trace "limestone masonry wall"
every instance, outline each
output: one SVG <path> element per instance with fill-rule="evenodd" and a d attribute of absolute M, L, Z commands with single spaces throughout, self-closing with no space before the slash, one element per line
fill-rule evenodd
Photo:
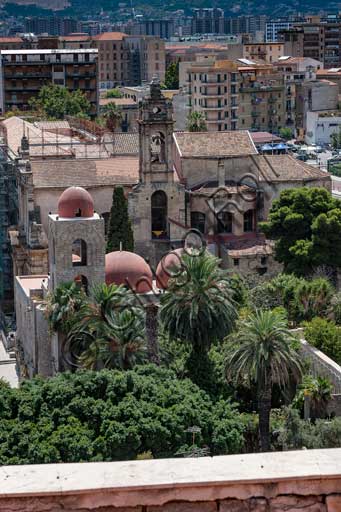
<path fill-rule="evenodd" d="M 341 512 L 341 449 L 330 449 L 227 456 L 192 459 L 172 459 L 102 463 L 62 464 L 0 467 L 0 512 L 220 512 Z"/>

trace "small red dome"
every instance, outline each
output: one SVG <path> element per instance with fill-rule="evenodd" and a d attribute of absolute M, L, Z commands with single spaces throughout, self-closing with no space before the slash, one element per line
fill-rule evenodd
<path fill-rule="evenodd" d="M 152 272 L 149 266 L 142 257 L 134 253 L 126 251 L 115 251 L 105 255 L 105 280 L 106 284 L 110 284 L 114 283 L 118 285 L 123 285 L 127 286 L 138 293 L 146 293 L 152 290 Z"/>
<path fill-rule="evenodd" d="M 166 289 L 168 286 L 168 281 L 171 276 L 177 273 L 177 269 L 179 269 L 181 264 L 181 257 L 184 251 L 184 248 L 178 248 L 168 253 L 162 258 L 158 264 L 156 271 L 156 284 L 159 289 Z"/>
<path fill-rule="evenodd" d="M 61 195 L 58 202 L 58 212 L 59 216 L 63 218 L 86 217 L 92 217 L 94 214 L 94 205 L 93 200 L 91 196 L 88 191 L 81 187 L 77 187 L 73 186 L 65 190 Z"/>

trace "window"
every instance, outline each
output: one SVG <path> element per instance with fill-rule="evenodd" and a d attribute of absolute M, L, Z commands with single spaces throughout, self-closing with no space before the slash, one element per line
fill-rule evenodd
<path fill-rule="evenodd" d="M 151 200 L 151 210 L 152 224 L 151 228 L 152 234 L 152 238 L 157 239 L 167 238 L 168 236 L 167 230 L 168 225 L 167 218 L 167 196 L 164 192 L 160 190 L 153 193 Z"/>
<path fill-rule="evenodd" d="M 72 247 L 72 266 L 86 266 L 87 264 L 87 245 L 85 241 L 81 239 L 78 239 L 73 242 Z"/>
<path fill-rule="evenodd" d="M 244 232 L 252 232 L 254 228 L 253 226 L 254 222 L 254 214 L 253 210 L 248 210 L 248 211 L 244 213 Z"/>
<path fill-rule="evenodd" d="M 239 266 L 239 259 L 238 258 L 234 258 L 233 261 L 233 265 L 235 266 Z"/>
<path fill-rule="evenodd" d="M 217 231 L 219 233 L 232 233 L 233 215 L 229 212 L 223 211 L 218 213 L 217 218 L 217 224 L 218 222 Z"/>
<path fill-rule="evenodd" d="M 205 214 L 200 212 L 194 212 L 191 212 L 191 228 L 196 229 L 202 233 L 203 235 L 205 232 Z"/>

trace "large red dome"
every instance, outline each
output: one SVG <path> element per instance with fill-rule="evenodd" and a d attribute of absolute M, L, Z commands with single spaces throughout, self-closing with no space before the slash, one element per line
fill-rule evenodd
<path fill-rule="evenodd" d="M 177 269 L 180 269 L 181 265 L 181 257 L 184 251 L 184 248 L 179 248 L 170 252 L 164 256 L 160 261 L 157 267 L 156 272 L 156 284 L 159 289 L 166 289 L 168 286 L 168 281 L 171 276 L 177 273 Z"/>
<path fill-rule="evenodd" d="M 94 205 L 93 200 L 91 196 L 88 191 L 81 187 L 77 187 L 73 186 L 65 190 L 61 195 L 58 202 L 58 212 L 59 216 L 63 218 L 86 217 L 92 217 L 94 214 Z"/>
<path fill-rule="evenodd" d="M 118 285 L 124 285 L 129 287 L 138 293 L 146 293 L 152 290 L 152 272 L 149 266 L 142 257 L 134 253 L 126 251 L 115 251 L 105 255 L 105 278 L 106 284 L 110 284 L 114 283 Z"/>

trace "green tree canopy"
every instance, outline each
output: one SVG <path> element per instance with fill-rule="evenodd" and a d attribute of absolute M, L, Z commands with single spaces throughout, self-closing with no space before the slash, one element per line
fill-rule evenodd
<path fill-rule="evenodd" d="M 275 240 L 275 256 L 278 261 L 284 264 L 285 271 L 291 272 L 301 275 L 310 273 L 314 267 L 321 265 L 336 267 L 341 265 L 341 204 L 339 200 L 333 198 L 329 191 L 323 188 L 305 188 L 288 189 L 281 192 L 279 199 L 275 200 L 270 211 L 268 222 L 261 223 L 260 227 L 268 238 Z"/>
<path fill-rule="evenodd" d="M 130 220 L 128 214 L 128 203 L 125 197 L 123 187 L 119 186 L 114 188 L 112 205 L 110 215 L 107 239 L 107 252 L 117 251 L 121 249 L 127 251 L 133 251 L 134 247 L 133 237 L 133 233 Z"/>
<path fill-rule="evenodd" d="M 170 63 L 166 70 L 165 77 L 165 84 L 164 84 L 167 89 L 179 89 L 179 61 L 175 62 Z"/>
<path fill-rule="evenodd" d="M 187 119 L 187 130 L 191 132 L 203 132 L 207 131 L 207 126 L 205 116 L 202 112 L 197 111 L 193 111 L 188 114 Z"/>
<path fill-rule="evenodd" d="M 102 107 L 101 112 L 102 110 L 102 117 L 105 121 L 106 126 L 110 131 L 114 132 L 120 125 L 122 121 L 122 111 L 120 107 L 116 105 L 114 101 L 113 101 Z"/>
<path fill-rule="evenodd" d="M 89 117 L 90 111 L 90 104 L 86 96 L 78 89 L 72 92 L 62 86 L 53 84 L 43 86 L 40 90 L 37 98 L 33 98 L 30 102 L 30 105 L 35 109 L 39 111 L 49 119 L 64 119 L 66 115 L 73 116 Z"/>
<path fill-rule="evenodd" d="M 191 445 L 191 435 L 185 430 L 195 425 L 202 429 L 197 443 L 208 446 L 212 455 L 240 452 L 243 448 L 243 419 L 234 406 L 226 402 L 213 403 L 208 396 L 188 379 L 178 381 L 174 372 L 150 365 L 123 372 L 118 370 L 80 371 L 73 374 L 64 373 L 47 380 L 37 378 L 23 383 L 19 389 L 12 389 L 0 382 L 0 401 L 1 407 L 0 430 L 0 464 L 21 464 L 120 460 L 135 459 L 140 453 L 149 452 L 156 458 L 173 456 L 178 451 Z"/>
<path fill-rule="evenodd" d="M 291 128 L 287 127 L 282 127 L 279 131 L 280 137 L 286 140 L 289 140 L 293 138 L 293 132 Z"/>

